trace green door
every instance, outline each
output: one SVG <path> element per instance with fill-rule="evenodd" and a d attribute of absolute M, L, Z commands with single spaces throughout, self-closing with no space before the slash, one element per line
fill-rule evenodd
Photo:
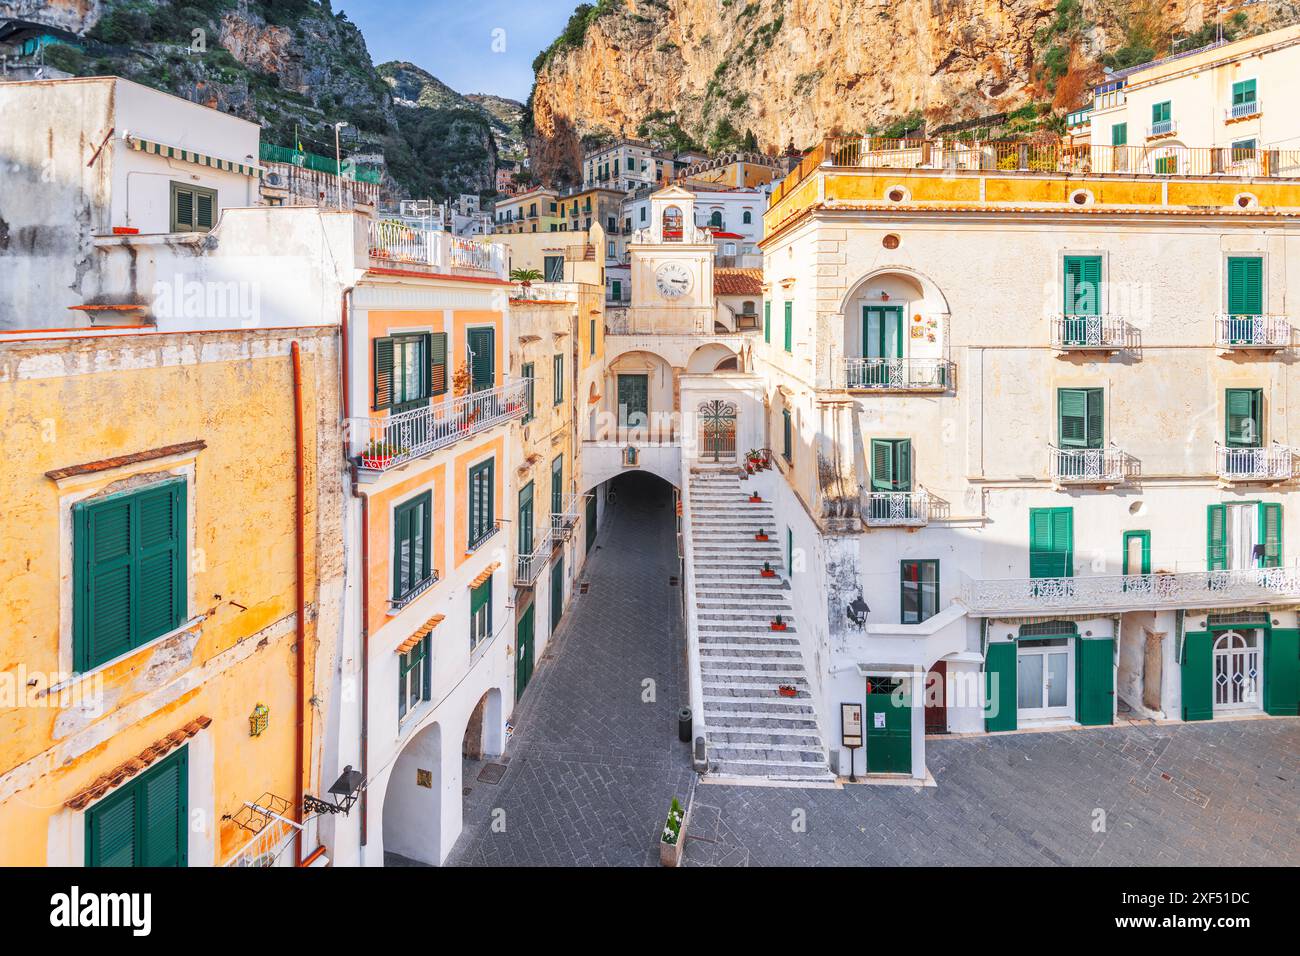
<path fill-rule="evenodd" d="M 534 546 L 534 483 L 531 481 L 520 490 L 518 505 L 519 543 L 518 550 L 519 556 L 524 557 L 532 553 Z"/>
<path fill-rule="evenodd" d="M 1017 647 L 1016 642 L 989 643 L 986 653 L 985 666 L 986 690 L 986 730 L 990 732 L 1017 730 L 1017 691 L 1016 687 Z"/>
<path fill-rule="evenodd" d="M 550 620 L 550 632 L 553 636 L 562 616 L 564 595 L 564 557 L 560 555 L 555 558 L 551 572 L 551 597 Z"/>
<path fill-rule="evenodd" d="M 1097 639 L 1080 639 L 1075 640 L 1076 652 L 1076 706 L 1078 723 L 1085 725 L 1107 725 L 1112 723 L 1114 691 L 1113 676 L 1113 638 Z"/>
<path fill-rule="evenodd" d="M 911 699 L 905 688 L 898 694 L 899 681 L 877 678 L 868 678 L 865 713 L 866 725 L 866 764 L 868 773 L 911 774 Z"/>
<path fill-rule="evenodd" d="M 585 519 L 586 551 L 589 556 L 591 552 L 597 535 L 597 503 L 595 494 L 587 496 L 585 508 Z"/>
<path fill-rule="evenodd" d="M 1189 632 L 1184 636 L 1183 659 L 1181 671 L 1182 687 L 1182 720 L 1187 721 L 1213 719 L 1212 677 L 1213 657 L 1213 638 L 1210 632 Z"/>
<path fill-rule="evenodd" d="M 903 311 L 901 306 L 864 306 L 862 316 L 862 357 L 868 359 L 896 359 L 902 357 L 903 337 Z M 883 386 L 890 384 L 888 363 L 877 361 L 865 363 L 858 381 L 856 375 L 850 385 L 854 387 Z"/>
<path fill-rule="evenodd" d="M 1035 508 L 1030 510 L 1030 576 L 1035 578 L 1046 577 L 1071 577 L 1073 566 L 1072 539 L 1072 507 L 1058 508 Z"/>
<path fill-rule="evenodd" d="M 534 663 L 534 605 L 530 604 L 520 617 L 517 626 L 516 662 L 515 685 L 515 698 L 516 702 L 520 699 L 532 675 Z"/>
<path fill-rule="evenodd" d="M 1263 707 L 1266 713 L 1279 716 L 1286 715 L 1294 716 L 1300 713 L 1300 629 L 1268 629 L 1264 634 L 1263 662 L 1264 666 Z"/>
<path fill-rule="evenodd" d="M 619 411 L 619 426 L 624 427 L 644 427 L 648 422 L 648 376 L 644 374 L 619 374 L 617 378 L 617 391 Z"/>
<path fill-rule="evenodd" d="M 476 328 L 468 330 L 468 343 L 471 372 L 471 385 L 473 392 L 493 387 L 495 380 L 495 336 L 494 329 L 490 328 Z"/>

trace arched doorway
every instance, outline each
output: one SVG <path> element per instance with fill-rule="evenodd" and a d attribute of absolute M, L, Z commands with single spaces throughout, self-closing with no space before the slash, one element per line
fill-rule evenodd
<path fill-rule="evenodd" d="M 1260 705 L 1259 689 L 1262 683 L 1260 648 L 1256 630 L 1250 629 L 1239 631 L 1227 631 L 1219 635 L 1213 645 L 1213 708 L 1215 712 L 1258 709 Z"/>
<path fill-rule="evenodd" d="M 442 839 L 442 745 L 440 724 L 432 723 L 411 738 L 400 753 L 390 774 L 384 796 L 382 824 L 385 857 L 389 862 L 393 856 L 401 858 L 395 862 L 409 861 L 432 866 L 440 865 L 443 854 Z"/>
<path fill-rule="evenodd" d="M 736 435 L 737 409 L 733 403 L 715 399 L 701 404 L 698 409 L 700 424 L 700 458 L 706 460 L 717 461 L 734 459 L 736 451 Z"/>

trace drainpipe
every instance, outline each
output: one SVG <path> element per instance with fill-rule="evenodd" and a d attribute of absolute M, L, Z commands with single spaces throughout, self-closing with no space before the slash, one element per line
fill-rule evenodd
<path fill-rule="evenodd" d="M 291 342 L 295 428 L 295 471 L 296 493 L 295 536 L 296 548 L 295 569 L 296 635 L 297 646 L 296 687 L 295 807 L 299 823 L 305 823 L 303 806 L 305 793 L 303 780 L 305 736 L 305 707 L 304 700 L 306 663 L 304 517 L 305 479 L 301 357 L 299 341 Z M 294 845 L 294 863 L 302 863 L 302 828 L 295 828 Z"/>

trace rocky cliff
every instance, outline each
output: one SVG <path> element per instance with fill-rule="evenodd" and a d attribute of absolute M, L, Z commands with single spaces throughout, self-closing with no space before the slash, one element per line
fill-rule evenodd
<path fill-rule="evenodd" d="M 576 170 L 583 143 L 614 135 L 646 136 L 664 143 L 718 149 L 740 144 L 750 131 L 764 150 L 811 145 L 819 136 L 836 131 L 897 133 L 1008 112 L 1024 128 L 1059 123 L 1059 113 L 1081 102 L 1088 83 L 1100 75 L 1102 61 L 1120 67 L 1164 53 L 1173 39 L 1196 31 L 1216 14 L 1219 0 L 603 0 L 580 6 L 560 37 L 537 58 L 532 117 L 536 164 L 543 174 L 565 179 Z M 1267 2 L 1235 16 L 1236 29 L 1289 16 L 1290 2 Z"/>

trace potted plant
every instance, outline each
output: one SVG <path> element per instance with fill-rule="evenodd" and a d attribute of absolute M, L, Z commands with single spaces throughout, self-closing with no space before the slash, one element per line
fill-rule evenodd
<path fill-rule="evenodd" d="M 778 686 L 778 692 L 781 697 L 793 698 L 797 696 L 797 690 L 793 685 L 783 684 Z"/>
<path fill-rule="evenodd" d="M 755 535 L 755 540 L 761 542 L 765 542 L 769 541 L 769 537 L 764 530 L 760 528 Z"/>
<path fill-rule="evenodd" d="M 770 629 L 773 631 L 778 631 L 783 632 L 787 630 L 787 625 L 779 613 L 770 624 Z"/>
<path fill-rule="evenodd" d="M 660 836 L 660 863 L 666 867 L 677 867 L 680 863 L 686 827 L 686 815 L 678 799 L 673 797 L 665 825 Z"/>
<path fill-rule="evenodd" d="M 762 453 L 757 449 L 750 449 L 747 453 L 747 459 L 750 465 L 757 466 L 761 465 L 762 461 Z"/>
<path fill-rule="evenodd" d="M 751 492 L 748 499 L 750 503 L 761 503 L 763 500 L 759 494 L 755 491 L 756 492 Z"/>
<path fill-rule="evenodd" d="M 405 450 L 395 448 L 387 442 L 378 440 L 371 440 L 363 451 L 361 457 L 362 467 L 369 469 L 381 470 L 389 466 L 392 458 L 401 453 Z"/>
<path fill-rule="evenodd" d="M 769 562 L 765 561 L 763 567 L 760 572 L 760 576 L 764 578 L 776 578 L 776 571 L 771 567 Z"/>
<path fill-rule="evenodd" d="M 519 283 L 523 291 L 523 297 L 527 298 L 532 282 L 541 280 L 543 277 L 541 272 L 535 269 L 513 269 L 510 274 L 511 280 Z"/>
<path fill-rule="evenodd" d="M 468 392 L 471 384 L 471 372 L 467 363 L 460 366 L 454 373 L 452 382 L 453 388 L 453 394 L 457 397 L 465 396 Z"/>

